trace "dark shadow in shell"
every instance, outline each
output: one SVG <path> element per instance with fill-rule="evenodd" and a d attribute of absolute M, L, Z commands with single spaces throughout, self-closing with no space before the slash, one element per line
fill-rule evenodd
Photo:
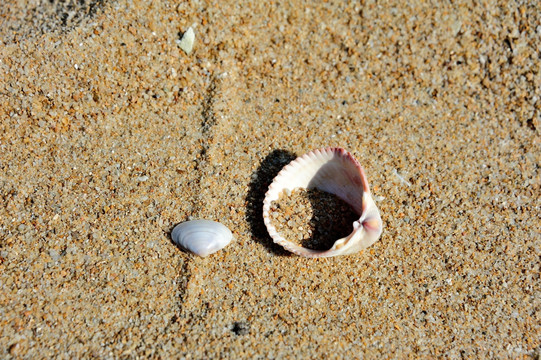
<path fill-rule="evenodd" d="M 313 231 L 313 235 L 309 238 L 302 241 L 301 245 L 306 248 L 316 250 L 329 250 L 334 244 L 336 240 L 346 237 L 353 231 L 353 222 L 359 219 L 359 214 L 356 213 L 349 204 L 335 195 L 319 190 L 308 190 L 308 195 L 311 205 L 313 214 L 308 225 Z"/>

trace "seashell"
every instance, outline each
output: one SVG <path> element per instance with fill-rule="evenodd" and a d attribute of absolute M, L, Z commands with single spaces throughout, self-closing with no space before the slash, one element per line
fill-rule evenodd
<path fill-rule="evenodd" d="M 264 222 L 270 235 L 274 242 L 282 246 L 287 250 L 301 256 L 308 257 L 329 257 L 354 253 L 366 248 L 378 240 L 382 232 L 382 222 L 380 214 L 371 195 L 367 179 L 363 169 L 353 155 L 341 148 L 328 148 L 315 150 L 297 158 L 281 170 L 270 185 L 263 203 L 263 212 Z M 353 231 L 346 237 L 336 240 L 331 248 L 327 250 L 315 250 L 302 247 L 287 240 L 279 234 L 270 219 L 270 211 L 271 203 L 277 200 L 283 191 L 289 194 L 295 188 L 318 189 L 333 194 L 347 202 L 360 217 L 353 225 Z"/>
<path fill-rule="evenodd" d="M 178 224 L 173 230 L 171 234 L 172 240 L 183 249 L 199 256 L 205 257 L 220 250 L 226 246 L 231 242 L 233 236 L 231 231 L 225 226 L 218 222 L 207 220 L 193 220 Z"/>
<path fill-rule="evenodd" d="M 176 41 L 178 45 L 185 53 L 189 55 L 191 53 L 193 46 L 195 38 L 195 34 L 192 28 L 193 27 L 189 27 L 185 33 L 183 34 L 181 39 Z"/>

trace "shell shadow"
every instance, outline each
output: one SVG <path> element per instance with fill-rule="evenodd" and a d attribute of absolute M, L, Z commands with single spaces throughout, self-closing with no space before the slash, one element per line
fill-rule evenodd
<path fill-rule="evenodd" d="M 272 181 L 282 168 L 298 156 L 286 150 L 277 149 L 273 151 L 263 159 L 257 170 L 252 174 L 249 191 L 246 197 L 247 208 L 246 211 L 246 219 L 250 226 L 253 239 L 264 246 L 275 255 L 286 256 L 291 254 L 280 246 L 274 243 L 268 233 L 263 220 L 263 201 L 268 188 Z"/>

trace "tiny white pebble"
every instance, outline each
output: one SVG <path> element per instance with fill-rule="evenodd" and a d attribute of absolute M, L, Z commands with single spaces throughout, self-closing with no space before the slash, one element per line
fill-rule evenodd
<path fill-rule="evenodd" d="M 193 30 L 190 26 L 183 35 L 181 39 L 176 41 L 178 45 L 184 52 L 185 50 L 186 54 L 190 54 L 192 50 L 194 41 L 195 39 L 195 35 Z"/>

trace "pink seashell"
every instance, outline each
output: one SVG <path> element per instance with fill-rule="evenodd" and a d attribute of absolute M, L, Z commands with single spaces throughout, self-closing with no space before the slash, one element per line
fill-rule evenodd
<path fill-rule="evenodd" d="M 275 178 L 269 187 L 263 203 L 263 212 L 264 222 L 270 235 L 274 242 L 282 246 L 287 250 L 301 256 L 308 257 L 330 257 L 355 253 L 368 247 L 378 240 L 382 232 L 382 220 L 375 203 L 371 196 L 367 179 L 359 162 L 348 152 L 341 148 L 327 148 L 325 149 L 315 150 L 299 157 L 283 168 Z M 296 188 L 317 189 L 333 194 L 350 204 L 360 217 L 353 225 L 353 230 L 351 234 L 344 238 L 336 240 L 333 246 L 327 250 L 312 250 L 297 245 L 283 238 L 272 224 L 269 215 L 271 203 L 279 198 L 280 193 L 285 190 L 289 192 Z"/>

